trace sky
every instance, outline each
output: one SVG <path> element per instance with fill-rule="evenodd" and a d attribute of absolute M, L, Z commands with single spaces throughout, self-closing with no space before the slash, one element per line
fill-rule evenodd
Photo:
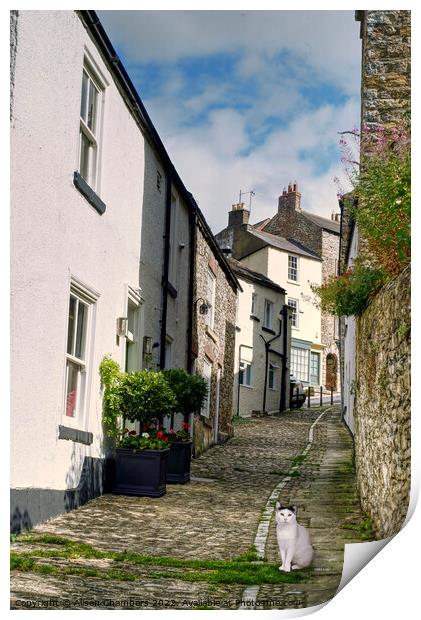
<path fill-rule="evenodd" d="M 338 211 L 336 176 L 347 190 L 345 174 L 340 158 L 338 132 L 349 130 L 359 125 L 361 51 L 358 22 L 354 20 L 354 11 L 180 11 L 98 11 L 102 24 L 131 78 L 184 184 L 195 198 L 215 234 L 227 225 L 228 212 L 239 199 L 240 190 L 245 193 L 243 200 L 250 207 L 250 190 L 253 190 L 250 221 L 254 223 L 276 214 L 278 197 L 289 182 L 296 182 L 302 195 L 302 208 L 326 217 Z"/>

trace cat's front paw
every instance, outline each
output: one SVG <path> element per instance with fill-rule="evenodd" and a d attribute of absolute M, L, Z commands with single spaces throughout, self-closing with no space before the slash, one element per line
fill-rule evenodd
<path fill-rule="evenodd" d="M 281 565 L 277 568 L 281 571 L 283 571 L 284 570 L 282 565 Z"/>
<path fill-rule="evenodd" d="M 286 572 L 291 572 L 291 566 L 289 565 L 287 565 L 282 569 Z"/>

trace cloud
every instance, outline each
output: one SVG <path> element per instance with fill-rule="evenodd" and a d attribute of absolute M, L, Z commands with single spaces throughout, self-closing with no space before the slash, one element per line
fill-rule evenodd
<path fill-rule="evenodd" d="M 227 224 L 227 213 L 241 191 L 254 190 L 251 221 L 257 221 L 273 215 L 277 208 L 277 198 L 289 181 L 298 181 L 303 208 L 330 217 L 331 211 L 337 211 L 335 176 L 343 177 L 338 146 L 338 131 L 356 126 L 359 116 L 359 91 L 360 45 L 358 29 L 351 11 L 108 11 L 99 13 L 113 43 L 120 53 L 155 125 L 185 185 L 196 197 L 214 232 L 218 232 Z"/>

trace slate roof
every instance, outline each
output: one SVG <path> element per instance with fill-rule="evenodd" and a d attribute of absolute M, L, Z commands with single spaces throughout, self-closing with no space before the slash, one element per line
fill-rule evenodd
<path fill-rule="evenodd" d="M 301 255 L 312 259 L 321 261 L 321 258 L 311 250 L 294 240 L 288 240 L 282 237 L 251 228 L 248 228 L 248 233 L 260 239 L 270 246 L 289 252 L 289 253 Z"/>
<path fill-rule="evenodd" d="M 300 211 L 301 215 L 302 215 L 314 223 L 319 227 L 339 235 L 340 233 L 340 222 L 335 221 L 327 218 L 322 217 L 312 213 L 305 211 Z"/>

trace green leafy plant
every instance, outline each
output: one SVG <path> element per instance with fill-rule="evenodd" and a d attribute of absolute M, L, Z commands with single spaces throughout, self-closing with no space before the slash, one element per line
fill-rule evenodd
<path fill-rule="evenodd" d="M 356 261 L 355 266 L 339 276 L 334 276 L 329 279 L 321 286 L 312 286 L 312 290 L 319 297 L 321 309 L 325 312 L 341 317 L 344 316 L 358 316 L 364 311 L 368 304 L 370 298 L 379 290 L 386 280 L 386 276 L 384 270 L 380 268 L 376 268 L 365 264 L 360 261 Z"/>
<path fill-rule="evenodd" d="M 109 356 L 105 356 L 100 365 L 101 382 L 104 387 L 103 404 L 103 420 L 108 436 L 114 438 L 118 447 L 130 447 L 134 449 L 162 449 L 167 447 L 168 440 L 164 439 L 164 433 L 158 428 L 158 420 L 167 415 L 173 410 L 175 402 L 175 395 L 166 380 L 163 373 L 149 370 L 130 372 L 122 372 L 118 364 Z M 140 423 L 141 433 L 124 428 L 126 420 Z"/>
<path fill-rule="evenodd" d="M 162 372 L 175 395 L 175 401 L 172 413 L 183 413 L 185 424 L 190 413 L 199 412 L 206 399 L 208 392 L 207 385 L 203 377 L 189 373 L 183 369 L 167 369 Z M 174 426 L 174 417 L 172 416 L 171 426 Z"/>

